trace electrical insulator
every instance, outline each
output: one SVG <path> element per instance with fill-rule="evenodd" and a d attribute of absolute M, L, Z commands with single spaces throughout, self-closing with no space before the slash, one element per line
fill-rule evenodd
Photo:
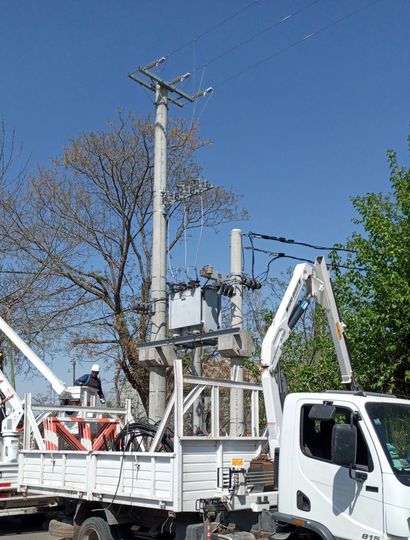
<path fill-rule="evenodd" d="M 139 302 L 135 302 L 132 306 L 132 310 L 140 314 L 150 315 L 151 313 L 151 306 L 148 304 L 143 303 Z"/>
<path fill-rule="evenodd" d="M 249 289 L 254 290 L 260 289 L 262 285 L 261 282 L 260 282 L 255 279 L 247 277 L 244 277 L 242 281 L 242 283 L 245 287 Z"/>
<path fill-rule="evenodd" d="M 222 283 L 221 283 L 218 289 L 218 294 L 225 296 L 230 298 L 234 296 L 235 290 L 234 291 L 234 286 L 228 284 Z"/>

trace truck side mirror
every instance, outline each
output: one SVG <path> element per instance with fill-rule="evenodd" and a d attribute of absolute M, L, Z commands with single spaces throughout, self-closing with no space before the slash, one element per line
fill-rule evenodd
<path fill-rule="evenodd" d="M 356 461 L 357 439 L 357 430 L 356 426 L 349 424 L 334 424 L 332 431 L 332 462 L 341 466 L 354 467 Z"/>

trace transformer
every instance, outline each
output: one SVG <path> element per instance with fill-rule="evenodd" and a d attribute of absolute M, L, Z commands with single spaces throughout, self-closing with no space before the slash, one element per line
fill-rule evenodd
<path fill-rule="evenodd" d="M 221 295 L 213 288 L 196 286 L 198 287 L 190 287 L 183 290 L 172 291 L 169 296 L 169 330 L 171 335 L 175 336 L 216 331 L 220 328 L 221 308 Z"/>

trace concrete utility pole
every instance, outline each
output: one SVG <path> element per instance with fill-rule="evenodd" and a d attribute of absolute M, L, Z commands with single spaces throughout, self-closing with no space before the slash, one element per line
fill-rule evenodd
<path fill-rule="evenodd" d="M 231 232 L 231 275 L 235 292 L 231 300 L 232 316 L 231 323 L 233 327 L 237 327 L 243 330 L 243 295 L 242 274 L 243 270 L 242 265 L 242 234 L 240 229 L 233 229 Z M 243 390 L 235 389 L 231 389 L 230 394 L 230 436 L 242 436 L 244 433 L 244 399 Z M 243 361 L 241 357 L 236 358 L 231 358 L 231 380 L 239 382 L 243 381 Z"/>
<path fill-rule="evenodd" d="M 204 401 L 203 396 L 202 396 L 196 400 L 193 405 L 192 416 L 192 426 L 194 435 L 200 432 L 204 431 L 203 419 Z M 192 375 L 200 377 L 202 376 L 202 361 L 203 347 L 197 347 L 193 349 L 192 356 Z"/>
<path fill-rule="evenodd" d="M 167 265 L 167 219 L 165 201 L 167 194 L 167 140 L 166 136 L 168 103 L 182 107 L 184 102 L 193 102 L 199 97 L 211 92 L 211 88 L 199 92 L 193 96 L 188 95 L 174 85 L 190 77 L 189 72 L 168 82 L 159 77 L 150 70 L 165 62 L 165 56 L 143 67 L 138 69 L 149 81 L 141 79 L 130 73 L 129 78 L 155 93 L 155 105 L 156 109 L 155 124 L 155 147 L 153 197 L 153 228 L 151 269 L 152 273 L 151 297 L 153 310 L 151 336 L 151 341 L 160 341 L 166 337 L 167 312 L 167 292 L 166 287 Z M 166 368 L 162 362 L 154 361 L 150 368 L 149 395 L 149 418 L 154 421 L 158 421 L 162 419 L 165 409 L 166 377 Z"/>
<path fill-rule="evenodd" d="M 167 162 L 167 141 L 166 137 L 167 115 L 167 89 L 157 83 L 155 97 L 156 110 L 155 125 L 153 207 L 152 266 L 152 274 L 151 295 L 154 311 L 152 318 L 151 341 L 163 340 L 166 335 L 166 282 L 167 266 L 166 262 L 167 222 L 164 206 L 164 196 L 166 188 Z M 165 409 L 166 377 L 166 368 L 157 366 L 151 368 L 149 384 L 149 417 L 155 421 L 160 420 Z"/>

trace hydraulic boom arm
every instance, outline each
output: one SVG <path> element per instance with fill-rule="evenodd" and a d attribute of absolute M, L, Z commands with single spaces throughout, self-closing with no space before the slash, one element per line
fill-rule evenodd
<path fill-rule="evenodd" d="M 23 410 L 24 406 L 22 401 L 18 396 L 2 372 L 0 370 L 0 404 L 3 408 L 3 414 L 5 417 L 0 423 L 0 431 L 3 436 L 7 433 L 11 435 L 15 435 L 19 423 L 23 414 Z M 63 398 L 69 395 L 69 391 L 64 384 L 53 372 L 4 320 L 0 316 L 0 329 L 10 340 L 15 345 L 49 382 L 56 393 Z"/>
<path fill-rule="evenodd" d="M 268 427 L 271 456 L 273 457 L 275 448 L 279 447 L 279 439 L 282 416 L 282 406 L 277 382 L 274 374 L 282 353 L 283 347 L 294 327 L 309 305 L 312 297 L 324 308 L 337 356 L 343 384 L 352 385 L 352 371 L 350 358 L 343 332 L 343 325 L 340 320 L 330 279 L 324 257 L 318 257 L 313 266 L 303 263 L 296 266 L 292 278 L 281 303 L 263 341 L 261 355 L 262 381 Z M 307 292 L 303 299 L 299 301 L 300 294 L 305 287 Z"/>
<path fill-rule="evenodd" d="M 0 316 L 0 329 L 10 340 L 26 357 L 50 383 L 53 389 L 60 397 L 64 397 L 67 393 L 67 389 L 64 384 L 53 372 L 38 356 Z"/>

